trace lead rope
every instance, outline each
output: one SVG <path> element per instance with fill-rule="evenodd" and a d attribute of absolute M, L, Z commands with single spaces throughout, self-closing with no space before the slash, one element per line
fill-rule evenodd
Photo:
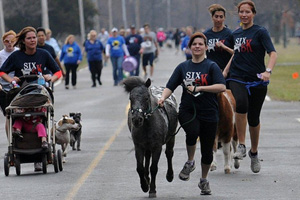
<path fill-rule="evenodd" d="M 177 135 L 177 134 L 182 127 L 183 126 L 193 121 L 196 117 L 196 107 L 194 101 L 193 104 L 194 114 L 192 118 L 193 119 L 191 119 L 188 121 L 182 124 L 173 135 L 172 133 L 171 136 L 173 136 Z"/>

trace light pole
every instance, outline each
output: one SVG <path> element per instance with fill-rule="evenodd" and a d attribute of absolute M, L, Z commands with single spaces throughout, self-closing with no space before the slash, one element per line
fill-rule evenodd
<path fill-rule="evenodd" d="M 48 9 L 48 5 L 47 0 L 41 0 L 42 16 L 42 27 L 45 29 L 49 29 L 49 24 Z"/>
<path fill-rule="evenodd" d="M 3 7 L 2 0 L 0 0 L 0 36 L 2 37 L 5 32 L 5 25 L 4 18 Z M 2 41 L 0 44 L 1 49 L 3 48 Z"/>
<path fill-rule="evenodd" d="M 80 26 L 81 39 L 81 43 L 82 45 L 85 40 L 85 31 L 84 18 L 83 5 L 82 0 L 78 0 L 79 10 Z"/>

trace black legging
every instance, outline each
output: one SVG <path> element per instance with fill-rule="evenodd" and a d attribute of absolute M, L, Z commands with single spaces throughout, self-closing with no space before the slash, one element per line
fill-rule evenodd
<path fill-rule="evenodd" d="M 248 90 L 246 89 L 245 84 L 236 82 L 237 81 L 229 81 L 229 86 L 236 101 L 236 112 L 240 114 L 243 114 L 248 113 L 247 117 L 249 126 L 256 127 L 260 122 L 260 115 L 261 111 L 267 92 L 267 87 L 265 86 L 251 87 L 250 88 L 251 95 L 248 94 Z"/>
<path fill-rule="evenodd" d="M 72 76 L 72 86 L 75 86 L 77 82 L 77 72 L 78 64 L 65 64 L 66 72 L 65 84 L 66 86 L 69 85 L 69 74 L 71 70 Z"/>
<path fill-rule="evenodd" d="M 91 76 L 93 84 L 94 86 L 96 83 L 96 79 L 97 79 L 100 85 L 101 81 L 101 79 L 100 81 L 102 69 L 103 67 L 102 60 L 98 61 L 89 61 L 89 65 L 91 73 Z"/>
<path fill-rule="evenodd" d="M 188 146 L 192 146 L 196 144 L 198 136 L 199 138 L 200 136 L 201 156 L 202 154 L 201 162 L 204 164 L 209 165 L 212 163 L 213 157 L 213 147 L 217 129 L 217 122 L 209 122 L 201 120 L 197 119 L 197 118 L 183 126 L 182 127 L 186 133 L 186 143 Z M 187 122 L 193 118 L 194 113 L 180 111 L 179 114 L 178 118 L 181 125 Z"/>

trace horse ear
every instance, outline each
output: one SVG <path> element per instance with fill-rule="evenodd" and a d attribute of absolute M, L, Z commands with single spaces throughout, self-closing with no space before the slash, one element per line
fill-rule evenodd
<path fill-rule="evenodd" d="M 151 81 L 149 77 L 145 83 L 145 85 L 147 88 L 151 85 Z"/>

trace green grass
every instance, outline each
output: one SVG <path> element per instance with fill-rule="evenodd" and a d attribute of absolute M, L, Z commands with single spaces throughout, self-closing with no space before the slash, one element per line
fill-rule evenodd
<path fill-rule="evenodd" d="M 298 38 L 291 38 L 287 47 L 288 48 L 283 48 L 283 44 L 275 45 L 275 47 L 278 54 L 277 63 L 275 67 L 271 76 L 270 83 L 268 87 L 268 95 L 272 98 L 270 99 L 285 101 L 300 101 L 300 77 L 296 79 L 292 78 L 293 73 L 298 72 L 300 75 L 300 45 L 298 45 Z M 282 65 L 285 63 L 294 63 L 290 65 Z M 268 59 L 267 57 L 266 64 L 267 64 Z"/>

